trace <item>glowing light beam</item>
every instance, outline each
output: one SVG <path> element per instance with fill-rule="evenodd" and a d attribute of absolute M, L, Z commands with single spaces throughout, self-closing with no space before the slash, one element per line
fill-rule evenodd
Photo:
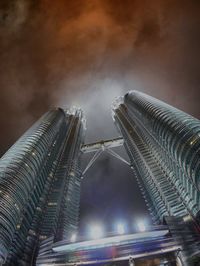
<path fill-rule="evenodd" d="M 91 225 L 90 230 L 90 237 L 93 239 L 99 239 L 99 238 L 103 237 L 103 230 L 101 226 L 99 225 Z"/>

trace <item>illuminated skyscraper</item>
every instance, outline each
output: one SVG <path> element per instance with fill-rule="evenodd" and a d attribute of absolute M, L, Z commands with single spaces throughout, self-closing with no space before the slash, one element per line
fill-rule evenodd
<path fill-rule="evenodd" d="M 59 108 L 49 111 L 24 134 L 8 151 L 2 158 L 0 162 L 0 265 L 13 266 L 48 265 L 63 265 L 71 261 L 75 263 L 80 260 L 87 260 L 91 258 L 94 243 L 89 241 L 77 243 L 68 243 L 74 241 L 78 223 L 81 179 L 82 174 L 79 168 L 80 164 L 80 154 L 88 151 L 95 152 L 83 173 L 88 169 L 104 150 L 130 165 L 115 152 L 110 149 L 124 144 L 128 154 L 134 174 L 155 223 L 160 224 L 165 223 L 169 229 L 165 235 L 167 243 L 170 236 L 171 252 L 181 251 L 180 257 L 186 264 L 198 254 L 200 245 L 199 234 L 200 228 L 197 222 L 200 216 L 200 122 L 191 116 L 165 103 L 139 92 L 133 91 L 116 101 L 113 108 L 113 118 L 123 138 L 119 138 L 82 145 L 85 131 L 85 121 L 80 109 L 64 110 Z M 95 251 L 94 264 L 105 257 Z M 115 252 L 107 252 L 105 256 L 112 260 Z M 134 256 L 138 249 L 133 248 L 132 252 Z M 162 243 L 158 252 L 163 252 Z M 83 245 L 89 245 L 88 251 Z M 78 250 L 81 246 L 85 252 Z M 123 257 L 125 250 L 122 244 Z M 132 235 L 135 244 L 136 237 Z M 130 249 L 126 250 L 130 256 Z M 144 255 L 143 251 L 140 255 Z"/>
<path fill-rule="evenodd" d="M 122 98 L 115 102 L 113 109 L 114 113 L 113 117 L 124 139 L 124 144 L 130 159 L 133 171 L 137 179 L 142 193 L 155 223 L 159 223 L 163 221 L 163 216 L 191 217 L 195 218 L 199 215 L 200 203 L 200 121 L 189 115 L 167 104 L 145 94 L 135 91 L 128 93 Z"/>
<path fill-rule="evenodd" d="M 0 162 L 0 264 L 11 265 L 31 265 L 37 251 L 40 240 L 51 237 L 56 240 L 60 240 L 71 236 L 76 231 L 78 223 L 80 188 L 80 180 L 81 174 L 79 168 L 79 164 L 80 146 L 83 141 L 84 131 L 84 119 L 80 110 L 63 110 L 58 108 L 48 112 L 25 133 L 7 152 L 2 158 Z"/>

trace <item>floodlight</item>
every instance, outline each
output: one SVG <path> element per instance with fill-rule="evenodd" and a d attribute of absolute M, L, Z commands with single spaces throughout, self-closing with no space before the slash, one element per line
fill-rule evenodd
<path fill-rule="evenodd" d="M 98 239 L 102 237 L 103 235 L 103 230 L 101 226 L 99 225 L 91 225 L 90 230 L 90 235 L 92 239 Z"/>
<path fill-rule="evenodd" d="M 144 232 L 146 229 L 145 223 L 143 221 L 139 221 L 137 224 L 138 228 L 140 232 Z"/>
<path fill-rule="evenodd" d="M 125 232 L 125 228 L 124 224 L 120 223 L 118 224 L 117 225 L 117 230 L 118 234 L 124 234 Z"/>
<path fill-rule="evenodd" d="M 75 242 L 77 237 L 77 236 L 74 232 L 71 236 L 71 237 L 70 241 L 73 242 Z"/>

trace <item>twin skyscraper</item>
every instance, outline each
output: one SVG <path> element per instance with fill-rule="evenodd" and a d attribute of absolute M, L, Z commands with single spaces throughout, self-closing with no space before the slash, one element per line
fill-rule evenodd
<path fill-rule="evenodd" d="M 78 109 L 65 110 L 58 108 L 46 113 L 12 146 L 1 159 L 0 164 L 0 265 L 16 266 L 21 265 L 34 265 L 43 242 L 54 243 L 69 238 L 76 232 L 78 227 L 81 180 L 80 162 L 81 158 L 81 147 L 84 143 L 85 129 L 85 121 L 82 111 Z M 200 211 L 200 121 L 189 115 L 163 102 L 137 91 L 131 91 L 113 104 L 113 119 L 124 140 L 125 147 L 131 162 L 131 167 L 133 171 L 133 175 L 137 180 L 155 225 L 173 221 L 179 221 L 183 222 L 193 221 L 198 231 Z M 198 244 L 193 242 L 194 246 L 188 256 L 192 256 L 198 248 Z"/>

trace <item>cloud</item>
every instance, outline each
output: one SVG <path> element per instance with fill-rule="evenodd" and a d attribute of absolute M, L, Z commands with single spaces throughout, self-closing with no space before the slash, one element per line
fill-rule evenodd
<path fill-rule="evenodd" d="M 132 89 L 140 90 L 167 102 L 195 116 L 200 118 L 199 100 L 200 92 L 199 86 L 200 82 L 199 70 L 200 66 L 200 26 L 200 0 L 170 0 L 166 1 L 154 0 L 78 0 L 74 1 L 62 0 L 57 1 L 47 0 L 0 0 L 0 106 L 1 140 L 0 151 L 2 155 L 31 124 L 52 106 L 69 107 L 73 105 L 81 107 L 84 111 L 87 119 L 87 129 L 86 142 L 118 136 L 111 117 L 111 105 L 114 98 Z M 130 171 L 117 162 L 104 155 L 96 166 L 88 172 L 88 178 L 83 183 L 81 204 L 82 222 L 81 227 L 85 226 L 90 218 L 98 214 L 98 218 L 106 217 L 112 223 L 113 217 L 126 216 L 131 221 L 133 215 L 145 214 L 144 206 L 136 182 L 131 176 Z"/>
<path fill-rule="evenodd" d="M 199 20 L 198 11 L 200 5 L 198 1 L 169 1 L 165 2 L 156 0 L 152 1 L 127 0 L 123 1 L 117 0 L 58 1 L 42 0 L 24 0 L 8 1 L 2 0 L 0 6 L 0 56 L 1 114 L 0 119 L 3 130 L 1 131 L 2 145 L 1 149 L 3 153 L 10 144 L 44 112 L 53 105 L 60 105 L 64 107 L 71 105 L 80 105 L 84 110 L 88 119 L 88 140 L 103 137 L 107 137 L 117 134 L 114 129 L 110 115 L 110 107 L 113 99 L 131 89 L 138 89 L 164 100 L 198 117 L 200 114 L 198 101 L 199 91 Z"/>

